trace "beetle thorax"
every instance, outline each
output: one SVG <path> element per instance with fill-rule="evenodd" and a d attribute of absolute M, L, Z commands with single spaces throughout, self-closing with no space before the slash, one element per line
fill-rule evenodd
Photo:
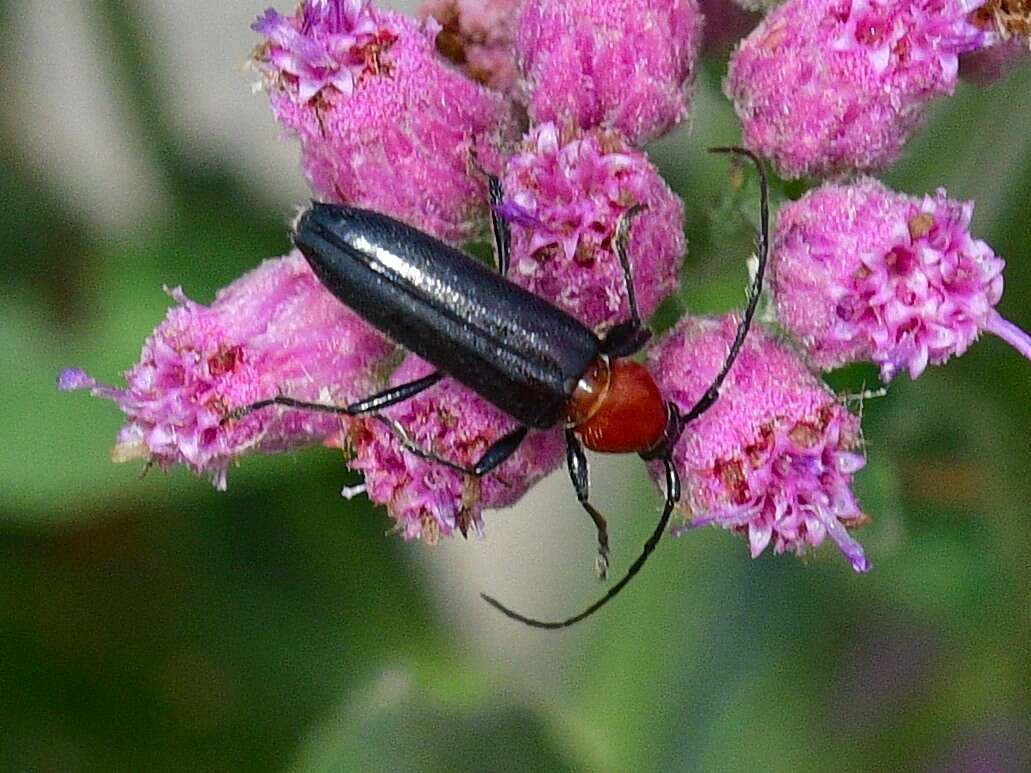
<path fill-rule="evenodd" d="M 597 359 L 580 380 L 569 402 L 566 413 L 567 424 L 572 427 L 587 448 L 597 451 L 617 453 L 644 452 L 655 447 L 662 441 L 668 418 L 666 404 L 650 373 L 640 364 L 627 359 L 611 362 L 603 356 Z"/>

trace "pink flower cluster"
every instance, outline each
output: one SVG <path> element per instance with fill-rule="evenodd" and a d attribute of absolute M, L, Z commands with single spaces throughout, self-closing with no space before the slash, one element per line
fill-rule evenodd
<path fill-rule="evenodd" d="M 397 529 L 405 539 L 420 538 L 432 544 L 441 536 L 482 530 L 482 509 L 507 507 L 515 503 L 533 484 L 557 468 L 564 460 L 564 442 L 561 431 L 533 431 L 514 455 L 494 472 L 481 478 L 471 477 L 401 450 L 393 431 L 375 419 L 368 418 L 354 424 L 349 440 L 355 454 L 348 466 L 364 475 L 366 492 L 372 501 L 385 505 L 397 522 Z M 491 444 L 516 427 L 515 421 L 465 387 L 449 379 L 383 413 L 400 425 L 413 443 L 459 465 L 472 466 Z M 426 375 L 433 369 L 414 355 L 409 355 L 391 377 L 391 384 L 400 384 Z"/>
<path fill-rule="evenodd" d="M 918 198 L 892 192 L 875 180 L 865 179 L 849 185 L 824 185 L 780 210 L 774 241 L 773 285 L 780 322 L 802 342 L 813 365 L 826 369 L 857 361 L 872 361 L 880 365 L 882 377 L 887 382 L 903 369 L 915 380 L 929 363 L 937 365 L 963 353 L 984 329 L 1002 336 L 1031 359 L 1031 339 L 1002 318 L 994 309 L 1002 295 L 1004 262 L 983 242 L 968 232 L 974 204 L 951 201 L 942 189 L 934 196 Z"/>
<path fill-rule="evenodd" d="M 458 243 L 473 236 L 482 224 L 485 187 L 482 177 L 469 174 L 470 159 L 474 154 L 482 164 L 496 169 L 500 147 L 517 136 L 511 105 L 500 95 L 465 77 L 436 54 L 435 39 L 441 27 L 431 19 L 422 24 L 397 13 L 378 9 L 367 0 L 312 0 L 302 3 L 295 15 L 284 17 L 270 10 L 253 27 L 267 39 L 254 52 L 276 119 L 300 141 L 304 171 L 315 193 L 325 200 L 345 202 L 391 214 L 446 241 Z"/>
<path fill-rule="evenodd" d="M 789 0 L 770 13 L 733 53 L 725 87 L 743 125 L 745 144 L 775 161 L 784 176 L 826 175 L 851 170 L 869 171 L 884 168 L 896 160 L 903 146 L 921 122 L 932 98 L 952 93 L 957 80 L 958 55 L 985 47 L 992 37 L 968 19 L 979 0 Z"/>
<path fill-rule="evenodd" d="M 502 212 L 511 223 L 513 259 L 509 279 L 552 301 L 590 326 L 603 327 L 630 318 L 624 276 L 613 246 L 618 221 L 635 205 L 646 208 L 634 218 L 628 248 L 641 313 L 648 317 L 676 287 L 684 252 L 683 205 L 642 152 L 632 149 L 617 132 L 601 130 L 583 132 L 568 130 L 565 135 L 551 122 L 536 126 L 508 162 L 502 180 L 507 196 Z"/>
<path fill-rule="evenodd" d="M 864 466 L 865 458 L 859 454 L 859 422 L 808 369 L 792 349 L 754 327 L 714 406 L 692 424 L 675 450 L 674 460 L 684 480 L 686 497 L 682 508 L 689 528 L 712 524 L 746 535 L 754 558 L 771 545 L 774 552 L 805 553 L 829 536 L 857 571 L 867 571 L 870 567 L 861 547 L 847 531 L 866 521 L 851 490 L 852 475 Z M 662 391 L 685 413 L 705 393 L 724 361 L 738 323 L 737 315 L 720 318 L 686 318 L 651 350 L 648 363 Z"/>
<path fill-rule="evenodd" d="M 300 144 L 303 169 L 318 197 L 380 210 L 455 244 L 484 232 L 488 214 L 485 170 L 501 174 L 508 192 L 502 210 L 512 218 L 512 277 L 593 325 L 605 327 L 628 317 L 622 272 L 612 244 L 621 218 L 638 204 L 645 210 L 635 218 L 628 248 L 645 314 L 674 290 L 684 251 L 683 207 L 636 144 L 669 128 L 686 113 L 700 22 L 694 2 L 584 2 L 575 23 L 548 32 L 567 36 L 562 52 L 586 35 L 581 16 L 607 20 L 611 38 L 596 50 L 598 66 L 614 67 L 604 88 L 597 72 L 588 110 L 566 101 L 558 124 L 535 123 L 517 147 L 515 117 L 526 104 L 543 104 L 559 85 L 516 78 L 515 62 L 528 58 L 555 72 L 563 61 L 547 62 L 555 38 L 528 44 L 533 20 L 555 12 L 554 4 L 487 3 L 444 0 L 425 4 L 422 23 L 361 0 L 306 0 L 289 16 L 270 9 L 253 26 L 263 38 L 254 55 L 276 119 Z M 562 460 L 562 433 L 532 433 L 515 456 L 481 481 L 413 456 L 384 424 L 374 419 L 346 420 L 323 414 L 269 408 L 226 423 L 230 410 L 279 393 L 302 400 L 344 403 L 382 388 L 394 348 L 345 309 L 317 281 L 297 255 L 268 264 L 229 287 L 208 308 L 176 295 L 181 304 L 149 340 L 125 390 L 103 386 L 76 369 L 61 376 L 63 388 L 85 388 L 117 402 L 129 418 L 114 451 L 118 459 L 147 458 L 163 466 L 181 462 L 224 483 L 228 464 L 251 450 L 279 450 L 317 441 L 345 448 L 353 468 L 365 474 L 368 496 L 387 507 L 404 537 L 429 539 L 480 528 L 482 508 L 507 506 Z M 512 425 L 513 421 L 457 383 L 447 381 L 386 412 L 415 443 L 466 466 Z M 627 50 L 621 42 L 644 14 L 650 19 L 648 35 L 636 39 L 641 78 L 626 80 Z M 396 384 L 425 367 L 410 356 L 389 379 Z M 628 139 L 619 127 L 637 132 Z"/>
<path fill-rule="evenodd" d="M 525 0 L 517 27 L 515 45 L 516 56 L 523 78 L 529 116 L 534 123 L 572 121 L 581 128 L 605 127 L 617 130 L 632 143 L 640 145 L 662 134 L 688 114 L 689 97 L 686 89 L 693 79 L 701 38 L 702 18 L 695 0 Z"/>
<path fill-rule="evenodd" d="M 112 456 L 117 463 L 143 458 L 166 468 L 177 463 L 211 476 L 217 488 L 225 489 L 228 464 L 248 451 L 277 452 L 319 441 L 332 441 L 343 427 L 341 419 L 331 415 L 289 410 L 256 412 L 241 420 L 222 424 L 230 410 L 281 393 L 302 399 L 346 404 L 377 388 L 378 372 L 393 346 L 325 291 L 299 252 L 270 260 L 223 289 L 209 307 L 190 301 L 178 287 L 169 293 L 178 304 L 145 343 L 138 363 L 126 373 L 126 389 L 101 384 L 77 368 L 61 373 L 60 389 L 90 389 L 95 395 L 116 401 L 128 420 L 119 432 Z"/>
<path fill-rule="evenodd" d="M 784 177 L 840 175 L 889 167 L 920 123 L 932 98 L 953 92 L 961 54 L 968 58 L 967 68 L 984 79 L 998 75 L 1013 57 L 1012 44 L 1028 16 L 1013 12 L 1021 3 L 961 0 L 787 0 L 776 7 L 732 55 L 725 87 L 741 119 L 746 146 L 773 160 Z M 822 185 L 780 209 L 773 235 L 771 273 L 777 321 L 794 340 L 808 364 L 823 371 L 861 360 L 876 362 L 886 383 L 904 369 L 913 377 L 964 352 L 984 330 L 999 336 L 1031 360 L 1031 337 L 995 311 L 1002 297 L 1004 261 L 969 231 L 974 204 L 951 201 L 942 189 L 933 196 L 913 197 L 891 191 L 875 180 L 862 178 Z M 779 468 L 797 470 L 780 483 L 744 440 L 737 444 L 737 453 L 705 457 L 706 441 L 695 450 L 696 477 L 708 475 L 709 489 L 688 486 L 705 514 L 691 523 L 713 522 L 748 532 L 754 553 L 772 540 L 775 550 L 799 550 L 814 541 L 798 537 L 797 519 L 787 516 L 792 501 L 807 502 L 808 524 L 821 539 L 820 523 L 859 571 L 867 563 L 844 529 L 863 522 L 847 487 L 852 473 L 861 466 L 850 450 L 858 429 L 825 416 L 818 423 L 808 419 L 799 426 L 820 428 L 820 439 L 802 452 L 796 440 L 809 434 L 769 423 L 762 440 L 785 454 Z M 821 488 L 823 506 L 814 508 L 806 486 L 803 468 L 828 477 Z M 736 402 L 727 388 L 717 405 L 698 421 L 698 435 Z M 761 502 L 778 515 L 770 525 L 754 515 Z M 779 496 L 755 498 L 755 490 L 772 481 Z M 787 407 L 776 416 L 790 422 L 798 415 Z M 738 509 L 727 499 L 739 485 Z"/>
<path fill-rule="evenodd" d="M 455 245 L 488 233 L 488 174 L 499 176 L 505 196 L 497 209 L 512 230 L 509 279 L 554 303 L 601 333 L 630 314 L 615 240 L 623 227 L 641 313 L 649 316 L 676 288 L 685 250 L 684 208 L 641 148 L 688 115 L 703 27 L 697 0 L 425 0 L 421 22 L 359 0 L 304 0 L 290 16 L 269 9 L 253 27 L 263 38 L 254 55 L 276 119 L 299 142 L 302 167 L 317 197 L 386 212 Z M 886 381 L 903 369 L 913 376 L 962 352 L 985 330 L 1002 337 L 1031 359 L 1031 339 L 994 310 L 1001 298 L 1003 261 L 969 231 L 972 208 L 944 196 L 908 197 L 867 178 L 821 186 L 782 208 L 774 234 L 771 264 L 776 314 L 791 340 L 754 327 L 714 406 L 686 428 L 672 455 L 684 485 L 683 528 L 713 524 L 747 537 L 751 552 L 805 553 L 830 538 L 857 572 L 870 565 L 850 531 L 867 521 L 852 492 L 853 475 L 864 466 L 859 422 L 812 372 L 860 360 L 877 362 Z M 467 467 L 515 425 L 514 420 L 450 378 L 376 416 L 359 419 L 273 408 L 225 422 L 232 410 L 276 395 L 340 405 L 429 372 L 414 354 L 400 360 L 393 347 L 321 286 L 298 253 L 266 262 L 222 291 L 209 307 L 172 293 L 178 304 L 148 340 L 123 389 L 102 385 L 77 368 L 63 373 L 58 384 L 114 400 L 128 417 L 114 448 L 115 459 L 145 458 L 164 467 L 181 462 L 224 487 L 227 466 L 249 451 L 279 451 L 315 441 L 343 448 L 372 501 L 385 505 L 403 538 L 428 540 L 483 530 L 483 509 L 509 506 L 564 459 L 562 431 L 531 432 L 516 454 L 482 479 L 420 457 L 406 443 Z M 733 54 L 726 83 L 749 147 L 774 161 L 784 176 L 826 175 L 882 168 L 895 160 L 933 98 L 953 91 L 960 55 L 1007 44 L 1024 34 L 1013 3 L 954 0 L 789 0 L 774 8 Z M 651 347 L 647 364 L 665 397 L 686 413 L 710 387 L 731 346 L 738 316 L 687 318 Z"/>

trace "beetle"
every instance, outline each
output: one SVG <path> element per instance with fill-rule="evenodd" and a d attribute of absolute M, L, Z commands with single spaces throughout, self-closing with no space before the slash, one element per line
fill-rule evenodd
<path fill-rule="evenodd" d="M 760 224 L 757 268 L 751 284 L 747 305 L 721 370 L 703 396 L 686 414 L 664 398 L 646 368 L 629 358 L 643 349 L 651 336 L 638 311 L 626 247 L 630 222 L 643 207 L 631 207 L 617 224 L 614 246 L 624 274 L 630 317 L 600 336 L 566 312 L 506 279 L 510 246 L 510 230 L 499 210 L 503 196 L 498 178 L 487 175 L 497 272 L 432 236 L 388 216 L 342 204 L 313 203 L 295 222 L 293 240 L 325 287 L 371 325 L 436 367 L 432 373 L 344 406 L 302 401 L 281 395 L 240 407 L 227 414 L 227 421 L 273 405 L 350 416 L 369 416 L 386 424 L 407 451 L 464 474 L 480 477 L 494 470 L 516 451 L 531 428 L 565 427 L 567 468 L 579 502 L 594 522 L 597 534 L 599 575 L 606 577 L 609 552 L 607 522 L 589 500 L 589 474 L 585 448 L 598 452 L 637 453 L 646 461 L 661 460 L 665 470 L 665 501 L 659 521 L 637 559 L 605 595 L 579 613 L 561 621 L 542 621 L 520 614 L 484 593 L 482 598 L 505 615 L 535 628 L 565 628 L 591 615 L 615 597 L 639 571 L 657 545 L 680 498 L 681 486 L 671 454 L 686 425 L 712 407 L 748 333 L 761 294 L 769 241 L 768 184 L 762 162 L 752 151 L 738 147 L 715 147 L 709 151 L 747 157 L 757 167 L 760 185 Z M 446 377 L 454 378 L 518 421 L 519 425 L 492 444 L 474 464 L 465 467 L 414 445 L 400 424 L 378 413 L 429 388 Z"/>

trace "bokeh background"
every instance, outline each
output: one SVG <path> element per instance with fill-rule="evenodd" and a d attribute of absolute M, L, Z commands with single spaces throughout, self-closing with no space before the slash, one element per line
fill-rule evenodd
<path fill-rule="evenodd" d="M 0 298 L 0 769 L 14 771 L 486 770 L 1031 770 L 1031 366 L 998 340 L 985 338 L 965 357 L 864 404 L 869 465 L 858 477 L 858 494 L 874 522 L 859 534 L 876 569 L 857 577 L 831 546 L 803 562 L 787 556 L 748 560 L 746 542 L 714 529 L 663 542 L 647 569 L 618 601 L 588 623 L 561 634 L 526 629 L 500 617 L 476 598 L 484 589 L 528 612 L 546 616 L 570 614 L 595 597 L 592 532 L 560 471 L 511 510 L 487 514 L 487 537 L 427 547 L 384 536 L 390 521 L 360 498 L 345 502 L 338 491 L 357 481 L 330 449 L 243 460 L 224 494 L 182 471 L 138 479 L 139 467 L 111 465 L 108 454 L 121 417 L 112 404 L 54 390 L 57 371 L 78 364 L 106 381 L 117 380 L 170 304 L 161 285 L 179 285 L 201 302 L 263 258 L 287 251 L 287 220 L 306 196 L 293 143 L 283 140 L 243 64 L 256 39 L 248 28 L 264 1 L 0 0 Z M 915 194 L 943 185 L 956 197 L 977 199 L 975 230 L 1009 261 L 1003 315 L 1031 329 L 1031 67 L 987 88 L 966 86 L 938 107 L 887 182 Z M 717 53 L 704 60 L 693 122 L 649 149 L 688 207 L 690 248 L 681 295 L 658 315 L 662 326 L 684 309 L 714 313 L 741 304 L 754 202 L 731 189 L 726 163 L 702 149 L 738 139 L 734 114 L 718 89 L 726 59 Z M 594 459 L 595 498 L 610 516 L 616 571 L 626 566 L 653 526 L 660 499 L 634 458 Z M 855 369 L 833 377 L 842 392 L 876 383 L 873 370 Z"/>

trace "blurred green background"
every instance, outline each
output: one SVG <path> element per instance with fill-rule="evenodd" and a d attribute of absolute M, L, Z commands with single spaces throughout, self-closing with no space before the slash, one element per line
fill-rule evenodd
<path fill-rule="evenodd" d="M 1031 474 L 1031 365 L 990 336 L 961 358 L 864 405 L 869 461 L 856 486 L 873 523 L 859 534 L 876 569 L 857 577 L 831 546 L 804 562 L 785 556 L 748 560 L 746 542 L 714 529 L 667 541 L 622 598 L 589 622 L 562 634 L 529 630 L 501 618 L 476 598 L 485 589 L 529 613 L 570 614 L 595 597 L 592 533 L 560 472 L 513 510 L 487 514 L 487 537 L 429 547 L 385 537 L 389 519 L 361 499 L 344 501 L 338 489 L 356 481 L 328 449 L 243 461 L 223 494 L 182 471 L 138 479 L 139 468 L 112 465 L 107 456 L 121 417 L 110 403 L 54 391 L 56 372 L 73 364 L 116 382 L 169 304 L 160 286 L 178 284 L 201 302 L 263 258 L 287 250 L 286 220 L 305 194 L 292 143 L 284 142 L 240 66 L 254 41 L 247 27 L 262 4 L 88 0 L 64 3 L 0 1 L 0 163 L 2 271 L 0 329 L 0 769 L 7 771 L 321 770 L 1026 770 L 1031 768 Z M 955 197 L 976 199 L 975 231 L 1009 261 L 1002 314 L 1031 330 L 1031 67 L 987 88 L 966 87 L 940 105 L 887 182 L 915 194 L 945 185 Z M 751 199 L 730 193 L 726 161 L 704 155 L 703 147 L 737 140 L 736 120 L 718 88 L 726 62 L 715 56 L 701 72 L 694 121 L 652 148 L 655 160 L 687 202 L 690 247 L 681 296 L 659 315 L 666 322 L 683 309 L 715 313 L 740 304 L 750 237 Z M 628 563 L 652 527 L 659 500 L 636 459 L 596 459 L 596 499 L 610 516 L 616 570 Z M 843 392 L 876 382 L 874 371 L 858 369 L 833 378 Z"/>

